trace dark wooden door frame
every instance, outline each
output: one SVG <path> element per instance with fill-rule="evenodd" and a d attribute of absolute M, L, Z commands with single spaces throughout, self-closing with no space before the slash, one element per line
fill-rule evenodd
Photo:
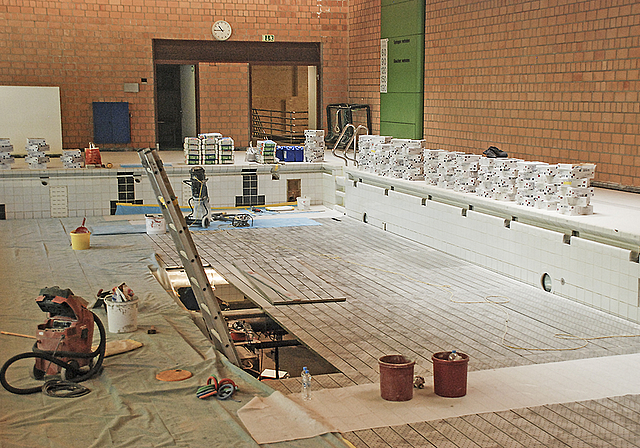
<path fill-rule="evenodd" d="M 155 112 L 154 120 L 156 144 L 159 142 L 159 135 L 158 118 L 159 114 L 158 107 L 158 84 L 156 81 L 158 76 L 157 73 L 157 65 L 194 65 L 195 69 L 195 85 L 196 95 L 195 99 L 196 113 L 196 128 L 199 133 L 200 127 L 200 101 L 198 93 L 199 93 L 199 64 L 187 61 L 174 61 L 162 62 L 154 61 L 154 81 L 153 85 L 154 89 L 154 114 Z"/>
<path fill-rule="evenodd" d="M 252 65 L 280 65 L 317 66 L 317 85 L 321 86 L 322 76 L 321 65 L 321 42 L 286 42 L 220 41 L 168 39 L 152 39 L 152 46 L 154 67 L 159 64 L 193 64 L 197 67 L 200 62 L 217 63 L 246 63 Z M 321 98 L 322 88 L 316 88 L 317 117 L 322 117 L 322 103 Z M 196 94 L 197 120 L 198 132 L 200 129 L 199 96 L 199 89 L 198 76 L 196 76 Z M 155 95 L 156 112 L 156 123 L 158 114 L 157 107 L 157 89 Z M 251 128 L 251 108 L 249 108 L 249 122 Z M 158 137 L 158 130 L 156 124 L 156 142 Z M 249 140 L 251 137 L 251 129 L 249 129 Z"/>

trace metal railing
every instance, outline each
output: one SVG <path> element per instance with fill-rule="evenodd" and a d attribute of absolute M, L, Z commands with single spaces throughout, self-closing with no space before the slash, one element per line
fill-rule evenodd
<path fill-rule="evenodd" d="M 304 142 L 304 130 L 308 128 L 308 111 L 299 112 L 293 111 L 269 110 L 252 108 L 252 138 L 267 139 L 282 143 L 296 144 Z"/>
<path fill-rule="evenodd" d="M 360 130 L 364 130 L 364 135 L 368 134 L 368 128 L 363 125 L 358 125 L 356 128 L 353 124 L 349 123 L 344 126 L 339 136 L 335 142 L 332 152 L 333 155 L 344 160 L 347 167 L 350 160 L 356 166 L 358 165 L 357 158 L 357 140 Z M 348 138 L 347 143 L 342 147 L 343 151 L 342 155 L 336 152 L 340 146 L 341 142 Z M 352 146 L 353 154 L 353 158 L 348 156 L 349 146 Z M 347 137 L 349 130 L 354 130 L 349 137 Z"/>

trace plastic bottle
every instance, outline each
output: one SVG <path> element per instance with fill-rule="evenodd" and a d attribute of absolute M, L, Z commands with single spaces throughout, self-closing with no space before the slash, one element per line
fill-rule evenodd
<path fill-rule="evenodd" d="M 462 359 L 462 357 L 455 351 L 457 350 L 452 350 L 448 358 L 449 361 L 454 361 Z"/>
<path fill-rule="evenodd" d="M 309 372 L 307 367 L 303 367 L 303 370 L 301 374 L 302 386 L 302 398 L 306 401 L 311 400 L 311 380 L 312 378 Z"/>

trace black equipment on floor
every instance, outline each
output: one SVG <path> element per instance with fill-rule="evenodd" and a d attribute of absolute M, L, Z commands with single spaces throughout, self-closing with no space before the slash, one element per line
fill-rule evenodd
<path fill-rule="evenodd" d="M 190 169 L 190 179 L 182 181 L 189 186 L 190 184 L 192 197 L 189 200 L 189 205 L 191 209 L 191 213 L 185 217 L 187 225 L 197 225 L 205 228 L 209 227 L 211 220 L 211 211 L 209 203 L 209 197 L 207 187 L 207 178 L 204 168 L 200 167 L 195 167 Z"/>
<path fill-rule="evenodd" d="M 33 373 L 35 378 L 41 380 L 47 375 L 55 375 L 62 374 L 65 380 L 74 383 L 82 382 L 101 372 L 106 348 L 106 334 L 104 326 L 98 317 L 87 309 L 87 303 L 80 297 L 74 295 L 70 289 L 61 289 L 57 286 L 42 289 L 36 301 L 41 309 L 48 314 L 47 321 L 37 327 L 37 339 L 32 352 L 23 353 L 12 357 L 0 368 L 0 383 L 7 390 L 15 394 L 30 394 L 40 392 L 50 387 L 47 382 L 44 386 L 25 388 L 18 388 L 10 385 L 6 379 L 7 368 L 20 359 L 35 358 Z M 100 335 L 100 341 L 96 350 L 91 351 L 94 325 L 97 325 Z"/>

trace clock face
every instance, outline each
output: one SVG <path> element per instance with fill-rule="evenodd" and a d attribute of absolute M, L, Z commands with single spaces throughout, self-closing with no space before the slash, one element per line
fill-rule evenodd
<path fill-rule="evenodd" d="M 232 29 L 230 24 L 223 20 L 219 20 L 214 23 L 212 27 L 212 33 L 214 37 L 218 40 L 228 40 L 232 33 Z"/>

